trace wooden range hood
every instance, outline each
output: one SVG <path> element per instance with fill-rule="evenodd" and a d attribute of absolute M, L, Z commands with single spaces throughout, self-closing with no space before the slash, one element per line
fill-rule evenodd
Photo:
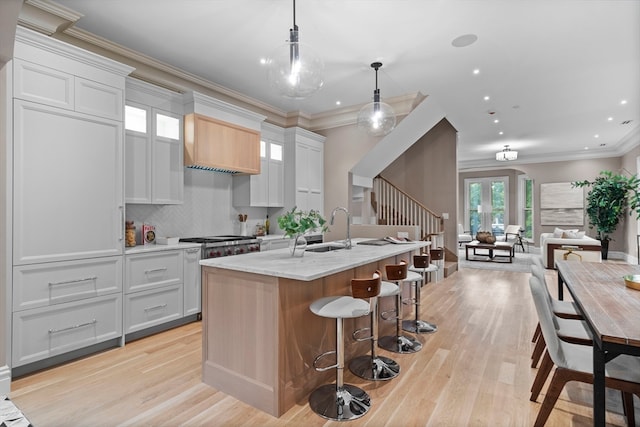
<path fill-rule="evenodd" d="M 237 174 L 260 174 L 260 132 L 261 124 L 265 117 L 204 95 L 194 92 L 185 93 L 185 108 L 186 114 L 184 120 L 184 167 Z"/>

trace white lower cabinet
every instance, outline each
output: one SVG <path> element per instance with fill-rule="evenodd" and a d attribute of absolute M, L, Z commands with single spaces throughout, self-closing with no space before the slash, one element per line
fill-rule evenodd
<path fill-rule="evenodd" d="M 125 256 L 124 313 L 124 335 L 155 327 L 163 328 L 164 324 L 182 319 L 201 312 L 201 293 L 199 260 L 201 256 L 200 246 L 192 248 L 159 250 L 127 254 Z M 136 333 L 134 337 L 139 337 L 147 333 Z M 150 329 L 154 333 L 158 328 Z"/>
<path fill-rule="evenodd" d="M 201 271 L 199 263 L 201 256 L 201 249 L 199 248 L 184 249 L 184 316 L 187 316 L 200 313 L 201 311 Z"/>
<path fill-rule="evenodd" d="M 83 300 L 16 312 L 13 315 L 13 345 L 12 349 L 13 367 L 17 367 L 105 341 L 122 336 L 122 295 L 118 293 Z"/>
<path fill-rule="evenodd" d="M 183 288 L 182 284 L 165 286 L 154 289 L 129 294 L 125 296 L 125 334 L 134 332 L 154 326 L 182 318 L 183 316 Z"/>

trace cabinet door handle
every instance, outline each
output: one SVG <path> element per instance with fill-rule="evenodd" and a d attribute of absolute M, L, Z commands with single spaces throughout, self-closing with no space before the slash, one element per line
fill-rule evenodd
<path fill-rule="evenodd" d="M 162 267 L 164 268 L 159 268 L 147 270 L 145 270 L 145 274 L 148 274 L 161 271 L 166 271 L 167 269 L 167 267 Z"/>
<path fill-rule="evenodd" d="M 147 311 L 155 310 L 156 309 L 165 308 L 167 307 L 167 303 L 159 305 L 144 308 L 145 313 Z"/>
<path fill-rule="evenodd" d="M 93 319 L 93 320 L 88 322 L 71 326 L 59 329 L 49 329 L 47 333 L 52 334 L 70 330 L 81 328 L 87 326 L 93 325 L 97 323 L 97 319 Z"/>
<path fill-rule="evenodd" d="M 124 206 L 120 205 L 122 206 L 119 206 L 121 219 L 121 223 L 119 240 L 121 241 L 124 240 L 125 219 L 124 210 Z"/>
<path fill-rule="evenodd" d="M 48 282 L 49 287 L 59 285 L 69 284 L 87 281 L 93 281 L 97 280 L 97 276 L 91 276 L 93 277 L 88 277 L 84 278 L 76 279 L 69 280 L 57 282 Z"/>

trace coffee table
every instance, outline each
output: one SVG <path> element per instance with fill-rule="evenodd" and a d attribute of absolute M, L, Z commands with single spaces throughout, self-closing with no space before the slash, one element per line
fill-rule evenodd
<path fill-rule="evenodd" d="M 498 241 L 492 244 L 486 243 L 482 243 L 476 240 L 475 240 L 465 245 L 465 259 L 468 261 L 492 261 L 497 262 L 512 263 L 514 255 L 514 242 L 502 242 Z M 487 252 L 476 253 L 478 249 L 480 249 Z M 472 256 L 470 259 L 469 252 L 472 249 Z M 502 253 L 506 251 L 506 255 Z"/>

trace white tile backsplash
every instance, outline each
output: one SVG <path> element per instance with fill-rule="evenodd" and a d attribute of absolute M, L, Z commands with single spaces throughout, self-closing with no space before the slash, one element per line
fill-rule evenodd
<path fill-rule="evenodd" d="M 126 219 L 134 221 L 138 234 L 143 222 L 156 226 L 156 236 L 177 237 L 187 237 L 232 234 L 240 234 L 240 224 L 238 220 L 238 213 L 244 213 L 248 215 L 247 228 L 249 234 L 254 234 L 258 222 L 264 223 L 267 212 L 267 208 L 245 208 L 237 209 L 232 206 L 232 174 L 192 169 L 185 169 L 184 186 L 184 203 L 180 205 L 160 205 L 126 204 Z"/>

